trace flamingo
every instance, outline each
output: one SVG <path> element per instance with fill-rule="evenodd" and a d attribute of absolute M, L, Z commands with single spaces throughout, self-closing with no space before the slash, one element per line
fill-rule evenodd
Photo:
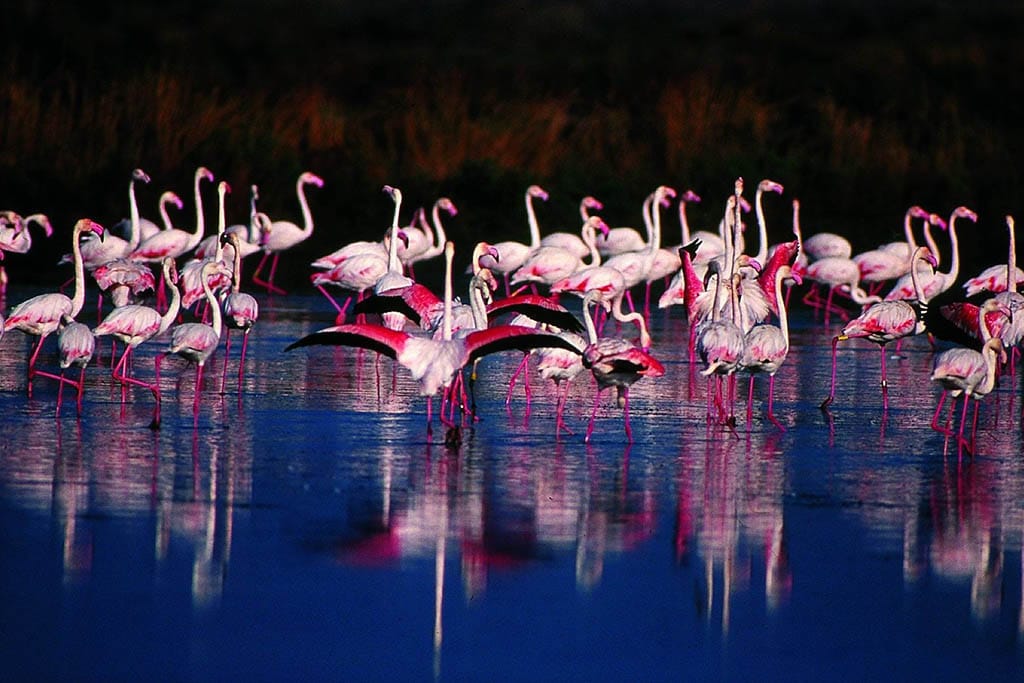
<path fill-rule="evenodd" d="M 562 231 L 549 233 L 541 238 L 540 247 L 554 247 L 566 250 L 573 254 L 582 260 L 592 255 L 592 248 L 582 230 L 579 234 Z M 590 210 L 599 211 L 603 209 L 603 203 L 589 195 L 580 200 L 579 211 L 582 223 L 585 227 L 591 218 Z"/>
<path fill-rule="evenodd" d="M 296 182 L 296 191 L 303 220 L 303 228 L 290 221 L 284 220 L 273 221 L 268 231 L 262 237 L 263 255 L 252 275 L 253 283 L 266 288 L 267 292 L 285 295 L 286 291 L 273 284 L 275 274 L 281 252 L 293 247 L 311 236 L 314 225 L 312 214 L 305 193 L 305 186 L 310 184 L 322 189 L 324 180 L 310 171 L 301 173 Z M 266 281 L 259 277 L 263 267 L 272 256 L 270 272 Z"/>
<path fill-rule="evenodd" d="M 765 192 L 773 192 L 781 195 L 784 191 L 784 186 L 770 179 L 764 179 L 759 182 L 755 195 L 755 213 L 759 231 L 759 238 L 758 251 L 754 256 L 755 260 L 763 264 L 767 261 L 769 248 L 766 223 L 762 203 L 762 197 Z"/>
<path fill-rule="evenodd" d="M 536 197 L 546 202 L 549 197 L 548 193 L 538 185 L 531 185 L 526 189 L 525 200 L 530 236 L 530 244 L 513 241 L 504 241 L 493 244 L 499 254 L 499 259 L 493 261 L 489 259 L 484 262 L 483 266 L 504 277 L 506 294 L 510 294 L 510 275 L 520 267 L 526 260 L 528 256 L 539 248 L 541 239 L 533 201 Z"/>
<path fill-rule="evenodd" d="M 223 300 L 223 312 L 227 322 L 225 338 L 225 359 L 221 382 L 221 393 L 223 393 L 226 374 L 227 360 L 230 354 L 230 332 L 232 328 L 242 331 L 242 345 L 238 373 L 238 388 L 241 392 L 244 373 L 248 336 L 258 317 L 259 311 L 258 301 L 251 295 L 240 291 L 242 254 L 239 246 L 243 239 L 238 232 L 225 232 L 222 239 L 230 243 L 233 249 L 234 259 L 232 274 L 232 290 Z"/>
<path fill-rule="evenodd" d="M 383 189 L 392 198 L 394 205 L 393 221 L 390 230 L 390 240 L 388 252 L 387 270 L 374 284 L 374 293 L 379 294 L 409 286 L 414 282 L 411 278 L 404 274 L 399 259 L 398 248 L 399 218 L 402 201 L 402 192 L 397 188 L 386 184 Z M 403 242 L 408 246 L 408 235 Z"/>
<path fill-rule="evenodd" d="M 126 400 L 128 384 L 132 384 L 149 390 L 153 393 L 157 406 L 153 426 L 159 426 L 159 413 L 160 397 L 159 382 L 147 383 L 129 376 L 127 369 L 127 362 L 139 345 L 162 334 L 170 327 L 180 310 L 180 292 L 177 286 L 178 278 L 174 258 L 168 255 L 162 262 L 162 279 L 170 285 L 171 297 L 167 310 L 162 314 L 154 308 L 140 304 L 131 304 L 113 309 L 94 329 L 94 335 L 99 336 L 111 335 L 123 343 L 125 348 L 117 362 L 112 369 L 112 377 L 122 385 L 122 403 Z"/>
<path fill-rule="evenodd" d="M 602 391 L 610 387 L 616 387 L 618 405 L 623 409 L 624 429 L 628 442 L 633 443 L 629 409 L 629 387 L 643 377 L 659 377 L 664 375 L 664 366 L 655 358 L 631 342 L 623 339 L 607 337 L 598 337 L 590 306 L 600 302 L 600 294 L 592 291 L 584 296 L 583 305 L 584 321 L 587 333 L 588 345 L 584 348 L 582 359 L 584 367 L 590 370 L 597 384 L 597 389 L 584 441 L 589 443 L 594 430 L 597 409 Z"/>
<path fill-rule="evenodd" d="M 511 274 L 510 285 L 532 282 L 542 283 L 549 287 L 556 282 L 568 277 L 582 268 L 592 265 L 600 265 L 601 259 L 596 247 L 596 231 L 607 232 L 609 226 L 598 216 L 591 216 L 583 225 L 581 231 L 583 240 L 589 247 L 590 262 L 586 263 L 571 249 L 550 245 L 542 245 L 528 256 L 524 263 Z"/>
<path fill-rule="evenodd" d="M 523 326 L 501 325 L 463 332 L 456 336 L 452 332 L 452 264 L 455 245 L 449 240 L 445 247 L 444 311 L 441 338 L 420 336 L 370 323 L 340 325 L 317 331 L 290 344 L 286 350 L 313 345 L 341 345 L 372 349 L 392 358 L 409 371 L 413 379 L 418 383 L 420 395 L 427 397 L 427 433 L 431 433 L 431 398 L 443 389 L 448 393 L 460 370 L 471 361 L 491 353 L 517 348 L 524 351 L 537 346 L 552 345 L 570 349 L 569 343 L 555 334 Z M 453 423 L 445 421 L 442 408 L 441 420 L 449 429 L 449 439 L 457 428 Z"/>
<path fill-rule="evenodd" d="M 148 265 L 122 257 L 108 262 L 93 270 L 92 275 L 101 291 L 110 296 L 112 304 L 116 308 L 127 304 L 144 292 L 154 290 L 156 285 L 154 274 Z"/>
<path fill-rule="evenodd" d="M 862 306 L 878 302 L 882 297 L 867 294 L 860 286 L 860 268 L 851 258 L 845 257 L 834 256 L 820 258 L 810 262 L 804 275 L 809 280 L 827 286 L 828 294 L 824 304 L 820 303 L 820 298 L 814 289 L 808 290 L 802 301 L 816 309 L 824 309 L 824 323 L 827 328 L 830 322 L 830 316 L 833 312 L 846 320 L 849 316 L 847 311 L 833 303 L 834 295 L 837 290 L 848 294 L 853 301 Z"/>
<path fill-rule="evenodd" d="M 947 395 L 951 395 L 954 399 L 950 406 L 950 419 L 957 396 L 963 395 L 963 406 L 958 434 L 958 444 L 965 444 L 964 433 L 969 400 L 974 398 L 975 406 L 969 447 L 973 452 L 978 408 L 981 399 L 994 389 L 998 363 L 1007 360 L 1003 344 L 999 338 L 990 335 L 984 313 L 997 310 L 1007 316 L 1010 312 L 998 301 L 991 299 L 983 304 L 980 319 L 982 335 L 986 339 L 981 351 L 960 347 L 949 349 L 938 355 L 934 361 L 931 379 L 942 387 L 942 393 L 931 422 L 932 429 L 950 434 L 947 417 L 947 428 L 939 428 L 938 418 Z"/>
<path fill-rule="evenodd" d="M 925 317 L 928 298 L 925 294 L 919 277 L 918 262 L 924 260 L 934 265 L 935 261 L 928 247 L 918 247 L 914 253 L 910 271 L 915 287 L 915 300 L 887 300 L 874 303 L 859 316 L 847 323 L 839 334 L 833 338 L 833 356 L 831 389 L 829 395 L 822 404 L 822 409 L 827 409 L 834 400 L 835 394 L 836 360 L 836 347 L 839 342 L 854 338 L 865 338 L 879 345 L 881 352 L 881 385 L 883 401 L 883 410 L 888 410 L 888 386 L 886 370 L 886 346 L 889 342 L 926 332 Z"/>
<path fill-rule="evenodd" d="M 3 252 L 26 254 L 32 247 L 32 239 L 28 226 L 34 223 L 42 228 L 47 239 L 52 236 L 53 230 L 51 222 L 46 214 L 38 213 L 23 217 L 13 212 L 4 212 L 0 217 L 0 262 L 3 262 Z M 5 294 L 8 278 L 2 263 L 0 263 L 0 298 Z"/>
<path fill-rule="evenodd" d="M 538 374 L 543 378 L 552 380 L 556 388 L 556 439 L 562 429 L 572 433 L 564 421 L 564 412 L 571 383 L 584 369 L 582 354 L 588 343 L 581 335 L 566 330 L 557 331 L 576 348 L 574 350 L 552 347 L 544 347 L 534 350 Z"/>
<path fill-rule="evenodd" d="M 729 291 L 732 317 L 722 319 L 719 305 L 712 306 L 710 319 L 700 323 L 696 333 L 696 349 L 704 368 L 700 373 L 709 379 L 707 390 L 707 419 L 711 419 L 711 376 L 716 380 L 717 390 L 715 394 L 720 416 L 723 412 L 720 401 L 720 383 L 723 376 L 733 376 L 744 351 L 744 333 L 735 318 L 738 312 L 735 300 L 736 287 L 731 287 Z M 712 261 L 705 276 L 705 291 L 711 277 L 716 276 L 716 289 L 714 299 L 718 300 L 722 282 L 721 267 L 717 261 Z M 730 411 L 732 403 L 730 396 Z"/>
<path fill-rule="evenodd" d="M 877 248 L 893 252 L 903 259 L 904 264 L 909 263 L 914 252 L 918 245 L 913 234 L 912 223 L 913 218 L 925 219 L 925 236 L 927 245 L 938 262 L 939 254 L 936 246 L 930 234 L 929 225 L 937 224 L 931 221 L 931 214 L 919 206 L 913 205 L 905 211 L 903 226 L 905 240 L 901 241 L 896 241 L 883 244 Z"/>
<path fill-rule="evenodd" d="M 88 326 L 82 323 L 73 321 L 63 326 L 58 336 L 58 346 L 61 372 L 59 378 L 59 385 L 56 409 L 58 416 L 61 410 L 64 384 L 69 384 L 75 387 L 77 391 L 77 412 L 81 415 L 86 367 L 91 360 L 95 351 L 95 336 Z M 66 369 L 73 366 L 78 367 L 80 372 L 78 381 L 65 378 Z"/>
<path fill-rule="evenodd" d="M 748 421 L 752 411 L 754 376 L 759 373 L 767 373 L 769 377 L 767 416 L 775 425 L 781 427 L 773 413 L 773 401 L 774 379 L 776 373 L 788 355 L 790 343 L 787 311 L 783 300 L 782 283 L 787 277 L 793 277 L 799 285 L 801 276 L 792 274 L 790 265 L 784 264 L 774 271 L 774 286 L 775 300 L 779 321 L 778 326 L 763 323 L 754 326 L 745 334 L 743 352 L 739 362 L 739 370 L 749 374 L 748 397 Z"/>
<path fill-rule="evenodd" d="M 4 332 L 16 329 L 30 335 L 37 336 L 38 340 L 30 356 L 28 363 L 28 392 L 31 397 L 33 376 L 39 372 L 35 367 L 36 361 L 46 337 L 56 331 L 60 325 L 73 321 L 83 307 L 85 295 L 84 268 L 80 243 L 80 236 L 88 231 L 102 237 L 105 229 L 98 223 L 86 217 L 77 221 L 74 227 L 72 237 L 72 259 L 74 266 L 74 294 L 70 298 L 58 292 L 40 294 L 22 302 L 14 308 L 4 322 Z M 45 376 L 53 376 L 46 373 L 41 373 Z"/>
<path fill-rule="evenodd" d="M 179 228 L 174 228 L 159 231 L 148 239 L 138 244 L 128 255 L 130 259 L 142 262 L 159 263 L 168 256 L 176 259 L 195 249 L 202 239 L 205 228 L 205 222 L 200 184 L 204 180 L 214 182 L 214 175 L 205 167 L 199 166 L 194 175 L 194 194 L 196 210 L 196 224 L 194 230 L 190 232 Z"/>
<path fill-rule="evenodd" d="M 201 385 L 204 366 L 219 344 L 223 325 L 221 310 L 210 286 L 210 281 L 214 276 L 231 277 L 231 273 L 219 260 L 209 260 L 204 262 L 200 274 L 204 292 L 209 309 L 212 313 L 211 325 L 195 322 L 179 324 L 171 329 L 171 338 L 169 346 L 157 356 L 155 361 L 157 384 L 159 384 L 159 375 L 162 358 L 170 354 L 175 354 L 197 364 L 196 379 L 193 401 L 193 417 L 197 421 L 201 390 Z M 153 424 L 154 429 L 160 426 L 159 402 Z"/>

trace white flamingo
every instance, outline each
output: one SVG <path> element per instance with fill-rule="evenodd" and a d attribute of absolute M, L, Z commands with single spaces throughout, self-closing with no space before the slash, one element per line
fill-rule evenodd
<path fill-rule="evenodd" d="M 274 284 L 276 270 L 281 252 L 294 246 L 309 238 L 313 232 L 314 222 L 305 192 L 305 185 L 313 185 L 318 188 L 322 188 L 325 182 L 316 174 L 307 171 L 301 174 L 296 182 L 296 191 L 304 224 L 301 228 L 293 222 L 285 220 L 277 220 L 272 222 L 267 233 L 262 236 L 263 255 L 252 276 L 253 283 L 265 288 L 267 292 L 283 295 L 287 292 Z M 266 281 L 259 277 L 262 270 L 268 259 L 271 260 L 270 271 Z"/>

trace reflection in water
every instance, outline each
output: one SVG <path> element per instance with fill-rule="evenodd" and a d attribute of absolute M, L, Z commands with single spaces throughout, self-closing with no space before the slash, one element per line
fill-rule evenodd
<path fill-rule="evenodd" d="M 668 367 L 678 380 L 637 385 L 633 415 L 637 441 L 629 448 L 613 437 L 586 446 L 577 435 L 554 439 L 553 386 L 535 380 L 531 415 L 516 404 L 506 420 L 503 381 L 479 384 L 483 421 L 466 429 L 462 446 L 450 449 L 424 442 L 422 401 L 390 360 L 342 348 L 331 358 L 286 354 L 278 367 L 261 362 L 312 327 L 268 316 L 253 333 L 242 392 L 205 403 L 194 426 L 189 393 L 177 403 L 169 386 L 162 431 L 147 430 L 149 404 L 131 405 L 123 418 L 114 385 L 99 379 L 88 389 L 83 419 L 55 419 L 44 390 L 29 402 L 20 393 L 21 366 L 0 366 L 0 395 L 6 417 L 0 424 L 0 496 L 6 504 L 51 520 L 61 535 L 62 578 L 67 587 L 95 582 L 103 551 L 94 533 L 112 518 L 152 520 L 152 551 L 158 571 L 188 553 L 190 610 L 213 615 L 222 610 L 234 543 L 240 553 L 252 539 L 236 531 L 236 512 L 254 503 L 254 477 L 267 489 L 325 493 L 310 518 L 300 517 L 302 542 L 321 534 L 312 545 L 328 567 L 391 576 L 429 564 L 432 593 L 431 646 L 434 677 L 442 675 L 442 655 L 452 648 L 452 608 L 481 606 L 504 575 L 525 575 L 553 564 L 567 569 L 558 579 L 578 602 L 596 602 L 631 590 L 614 570 L 625 555 L 665 555 L 677 576 L 692 570 L 697 593 L 691 615 L 726 640 L 741 637 L 738 606 L 763 595 L 764 612 L 781 617 L 801 598 L 801 578 L 822 568 L 808 566 L 805 530 L 793 516 L 815 511 L 852 521 L 869 536 L 868 550 L 900 556 L 904 592 L 927 591 L 940 581 L 969 596 L 971 618 L 986 623 L 1014 612 L 1018 637 L 1024 639 L 1024 600 L 1010 601 L 1006 583 L 1024 578 L 1011 576 L 1023 526 L 1024 474 L 1016 455 L 1022 449 L 1012 386 L 996 393 L 978 428 L 987 444 L 977 458 L 944 457 L 942 438 L 928 428 L 934 396 L 913 387 L 931 360 L 928 352 L 909 346 L 890 367 L 894 381 L 888 414 L 879 405 L 839 403 L 828 417 L 817 411 L 830 363 L 828 341 L 797 327 L 790 359 L 776 381 L 776 411 L 786 430 L 758 421 L 730 430 L 704 422 L 703 376 L 687 379 L 689 366 L 677 359 Z M 592 385 L 574 382 L 566 418 L 572 427 L 586 422 Z M 862 350 L 846 349 L 847 390 L 874 380 L 878 364 L 850 362 Z M 519 360 L 489 359 L 484 372 L 501 379 Z M 674 327 L 663 332 L 685 352 L 685 333 Z"/>

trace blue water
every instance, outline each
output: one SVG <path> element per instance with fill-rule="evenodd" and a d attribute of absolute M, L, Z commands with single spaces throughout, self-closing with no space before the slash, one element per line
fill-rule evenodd
<path fill-rule="evenodd" d="M 78 418 L 68 390 L 60 419 L 55 419 L 55 383 L 38 379 L 28 400 L 24 374 L 30 340 L 14 331 L 0 341 L 0 667 L 3 680 L 267 680 L 878 680 L 1018 680 L 1024 671 L 1021 540 L 1024 523 L 1024 465 L 1020 453 L 1020 389 L 1010 377 L 984 402 L 973 456 L 929 427 L 939 391 L 927 381 L 933 351 L 919 338 L 890 353 L 890 408 L 881 410 L 877 346 L 853 341 L 841 348 L 838 398 L 830 416 L 817 409 L 828 390 L 831 333 L 806 311 L 797 312 L 791 355 L 777 377 L 775 410 L 784 430 L 764 419 L 765 384 L 758 380 L 751 421 L 747 421 L 743 379 L 735 429 L 705 421 L 704 379 L 689 372 L 681 310 L 654 314 L 654 353 L 668 368 L 664 377 L 635 384 L 632 395 L 633 445 L 627 444 L 610 392 L 602 403 L 592 444 L 582 442 L 594 389 L 589 376 L 574 382 L 566 420 L 573 432 L 554 438 L 553 387 L 534 375 L 529 415 L 520 384 L 506 410 L 507 377 L 521 357 L 515 352 L 484 360 L 476 390 L 480 422 L 465 425 L 461 446 L 447 447 L 439 423 L 427 438 L 425 403 L 402 370 L 369 352 L 321 347 L 282 351 L 288 343 L 331 322 L 331 309 L 319 298 L 293 295 L 268 301 L 251 337 L 243 390 L 236 390 L 238 338 L 234 338 L 224 394 L 219 394 L 223 349 L 209 365 L 197 416 L 193 414 L 194 369 L 175 359 L 163 365 L 163 429 L 148 430 L 154 401 L 147 391 L 133 391 L 124 407 L 107 371 L 109 348 L 89 369 L 83 412 Z M 139 348 L 135 375 L 149 379 L 157 343 Z"/>

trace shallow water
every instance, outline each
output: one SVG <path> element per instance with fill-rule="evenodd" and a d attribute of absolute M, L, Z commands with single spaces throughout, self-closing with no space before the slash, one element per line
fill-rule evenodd
<path fill-rule="evenodd" d="M 890 408 L 881 410 L 877 346 L 851 341 L 840 347 L 839 394 L 830 416 L 817 408 L 828 392 L 831 333 L 804 311 L 797 313 L 791 355 L 777 377 L 775 411 L 784 429 L 764 420 L 765 383 L 758 379 L 752 419 L 747 420 L 743 379 L 736 429 L 705 422 L 705 383 L 687 362 L 681 310 L 654 314 L 654 354 L 667 365 L 666 376 L 633 385 L 631 409 L 635 443 L 627 445 L 610 391 L 603 400 L 592 444 L 582 442 L 594 389 L 585 375 L 574 382 L 566 420 L 574 433 L 554 438 L 554 387 L 534 376 L 529 412 L 520 385 L 506 410 L 507 377 L 521 357 L 514 352 L 484 360 L 475 392 L 481 421 L 466 426 L 460 447 L 446 447 L 439 424 L 427 438 L 425 403 L 401 369 L 367 351 L 321 347 L 282 352 L 287 343 L 332 322 L 322 299 L 293 295 L 262 302 L 262 316 L 252 335 L 242 391 L 236 390 L 238 338 L 234 336 L 224 395 L 219 394 L 223 349 L 209 365 L 197 416 L 193 414 L 194 370 L 173 359 L 163 366 L 163 429 L 151 432 L 152 395 L 135 389 L 125 407 L 109 379 L 109 346 L 91 367 L 80 419 L 68 390 L 60 419 L 54 419 L 55 383 L 38 379 L 28 400 L 24 376 L 30 340 L 14 331 L 0 341 L 0 609 L 5 627 L 0 649 L 6 680 L 565 680 L 679 680 L 688 675 L 717 680 L 1012 679 L 1024 671 L 1021 540 L 1024 523 L 1024 465 L 1020 453 L 1020 389 L 1009 377 L 984 403 L 973 457 L 929 427 L 939 391 L 927 381 L 933 354 L 925 340 L 914 339 L 889 355 Z M 147 343 L 136 354 L 136 376 L 150 378 L 156 345 Z"/>

